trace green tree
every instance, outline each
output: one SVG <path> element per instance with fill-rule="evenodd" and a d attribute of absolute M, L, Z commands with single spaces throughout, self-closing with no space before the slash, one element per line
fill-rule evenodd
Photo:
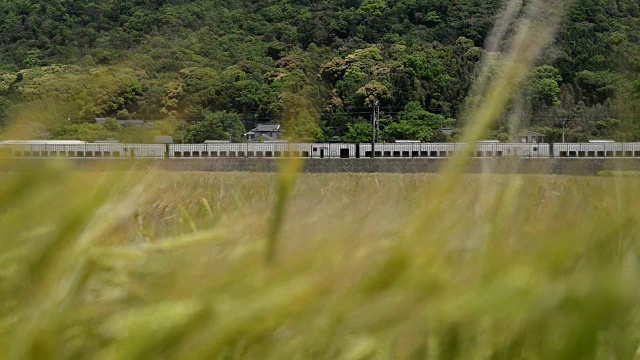
<path fill-rule="evenodd" d="M 348 124 L 348 130 L 343 139 L 344 142 L 353 143 L 370 143 L 372 139 L 372 131 L 371 124 L 366 122 L 355 122 L 357 123 Z"/>
<path fill-rule="evenodd" d="M 532 79 L 529 85 L 529 90 L 533 98 L 537 105 L 550 106 L 556 106 L 561 104 L 559 97 L 561 93 L 560 85 L 559 84 L 562 80 L 559 70 L 549 65 L 545 65 L 533 69 L 532 74 Z"/>
<path fill-rule="evenodd" d="M 369 107 L 374 105 L 376 103 L 383 103 L 392 100 L 393 96 L 391 91 L 387 85 L 380 82 L 374 80 L 370 82 L 356 91 L 356 96 L 360 101 L 364 105 Z"/>
<path fill-rule="evenodd" d="M 107 118 L 103 126 L 108 131 L 115 133 L 121 130 L 121 128 L 122 128 L 118 122 L 115 118 Z"/>
<path fill-rule="evenodd" d="M 244 126 L 238 114 L 223 112 L 203 112 L 204 120 L 198 122 L 188 128 L 185 137 L 185 141 L 195 143 L 202 143 L 207 140 L 230 140 L 234 142 L 241 141 L 245 131 Z"/>
<path fill-rule="evenodd" d="M 290 93 L 286 93 L 281 96 L 280 105 L 283 110 L 283 119 L 282 123 L 283 127 L 286 132 L 286 137 L 293 141 L 312 142 L 322 138 L 322 131 L 320 127 L 314 105 L 310 100 L 302 96 Z"/>
<path fill-rule="evenodd" d="M 361 5 L 359 9 L 362 13 L 373 16 L 380 16 L 387 8 L 387 4 L 385 0 L 364 0 Z"/>
<path fill-rule="evenodd" d="M 393 142 L 399 140 L 415 140 L 423 142 L 431 142 L 434 138 L 434 132 L 430 127 L 422 125 L 423 126 L 417 126 L 407 121 L 398 121 L 400 122 L 395 122 L 385 127 L 381 134 L 382 139 L 388 142 Z"/>

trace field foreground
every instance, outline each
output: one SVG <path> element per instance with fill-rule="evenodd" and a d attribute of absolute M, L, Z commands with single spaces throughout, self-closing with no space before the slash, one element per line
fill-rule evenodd
<path fill-rule="evenodd" d="M 9 359 L 48 358 L 305 359 L 633 359 L 640 344 L 640 196 L 637 178 L 580 178 L 545 176 L 452 175 L 299 175 L 256 174 L 73 172 L 54 164 L 35 170 L 26 169 L 1 175 L 0 189 L 0 357 Z"/>

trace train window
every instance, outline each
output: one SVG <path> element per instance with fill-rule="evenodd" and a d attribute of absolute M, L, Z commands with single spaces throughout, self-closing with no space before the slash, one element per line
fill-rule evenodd
<path fill-rule="evenodd" d="M 603 157 L 605 156 L 605 152 L 603 151 L 598 151 L 597 154 L 598 157 Z"/>
<path fill-rule="evenodd" d="M 227 157 L 227 152 L 225 151 L 220 151 L 219 156 L 222 157 Z"/>
<path fill-rule="evenodd" d="M 93 157 L 93 152 L 89 151 L 88 150 L 85 154 L 86 157 Z M 61 154 L 63 154 L 63 153 L 62 151 Z M 63 156 L 65 155 L 61 155 Z"/>
<path fill-rule="evenodd" d="M 621 151 L 616 151 L 615 154 L 616 157 L 623 157 L 623 152 Z"/>
<path fill-rule="evenodd" d="M 438 156 L 438 152 L 436 151 L 431 151 L 430 154 L 431 157 L 436 157 Z"/>
<path fill-rule="evenodd" d="M 503 155 L 503 151 L 497 151 L 496 156 L 498 157 L 502 157 Z"/>
<path fill-rule="evenodd" d="M 308 151 L 302 151 L 302 157 L 307 158 L 311 157 L 310 156 L 310 152 Z"/>
<path fill-rule="evenodd" d="M 533 151 L 536 152 L 540 149 L 537 147 L 533 147 Z"/>
<path fill-rule="evenodd" d="M 247 156 L 250 157 L 255 157 L 255 152 L 251 151 L 249 151 Z"/>
<path fill-rule="evenodd" d="M 256 153 L 257 157 L 264 157 L 264 155 L 263 151 L 257 151 Z"/>
<path fill-rule="evenodd" d="M 103 154 L 101 153 L 103 152 L 97 151 L 95 153 L 96 158 L 97 157 L 102 157 Z M 69 156 L 73 156 L 72 152 Z"/>
<path fill-rule="evenodd" d="M 382 157 L 382 152 L 380 151 L 375 151 L 375 157 Z"/>
<path fill-rule="evenodd" d="M 420 155 L 419 151 L 413 151 L 412 153 L 412 157 L 419 157 Z"/>
<path fill-rule="evenodd" d="M 487 153 L 486 151 L 486 156 L 489 157 L 494 157 L 494 153 L 492 151 L 488 151 Z"/>
<path fill-rule="evenodd" d="M 577 156 L 577 152 L 575 151 L 569 151 L 569 157 L 575 157 Z"/>
<path fill-rule="evenodd" d="M 560 151 L 560 157 L 567 157 L 568 154 L 567 151 Z"/>
<path fill-rule="evenodd" d="M 204 151 L 201 153 L 202 157 L 208 158 L 207 157 L 209 156 L 209 152 L 208 151 Z"/>
<path fill-rule="evenodd" d="M 372 152 L 370 151 L 366 151 L 365 153 L 365 157 L 370 157 L 372 156 Z"/>
<path fill-rule="evenodd" d="M 612 151 L 606 151 L 606 156 L 608 157 L 612 157 L 614 156 L 614 152 Z"/>
<path fill-rule="evenodd" d="M 77 157 L 84 157 L 84 152 L 80 151 L 79 150 L 76 154 Z"/>
<path fill-rule="evenodd" d="M 275 151 L 275 157 L 282 157 L 282 152 L 280 151 Z"/>
<path fill-rule="evenodd" d="M 218 157 L 218 153 L 217 151 L 213 151 L 210 153 L 211 157 Z"/>
<path fill-rule="evenodd" d="M 195 157 L 200 157 L 200 152 L 196 151 L 194 151 L 193 153 L 192 151 L 192 156 Z"/>
<path fill-rule="evenodd" d="M 238 154 L 239 157 L 245 157 L 245 152 L 243 151 L 239 151 Z"/>
<path fill-rule="evenodd" d="M 177 151 L 174 152 L 174 157 L 178 158 L 181 157 L 182 153 L 181 155 L 181 152 Z"/>
<path fill-rule="evenodd" d="M 635 151 L 634 156 L 635 157 L 640 157 L 640 151 Z"/>
<path fill-rule="evenodd" d="M 293 153 L 293 157 L 298 158 L 300 157 L 300 152 L 298 151 L 294 151 Z"/>
<path fill-rule="evenodd" d="M 113 154 L 114 157 L 119 158 L 121 155 L 119 151 L 115 151 Z"/>
<path fill-rule="evenodd" d="M 111 152 L 109 151 L 105 151 L 104 154 L 105 157 L 111 157 Z M 80 154 L 79 156 L 81 156 Z"/>
<path fill-rule="evenodd" d="M 183 157 L 190 157 L 191 155 L 191 153 L 187 151 L 185 151 L 182 153 Z"/>
<path fill-rule="evenodd" d="M 393 157 L 399 157 L 401 156 L 401 152 L 399 151 L 393 151 Z"/>
<path fill-rule="evenodd" d="M 14 157 L 21 157 L 23 156 L 22 152 L 18 151 L 16 151 L 13 153 Z"/>
<path fill-rule="evenodd" d="M 285 151 L 284 153 L 284 157 L 291 157 L 291 155 L 290 151 Z"/>
<path fill-rule="evenodd" d="M 578 157 L 584 157 L 586 156 L 585 151 L 578 151 Z"/>
<path fill-rule="evenodd" d="M 440 151 L 439 156 L 442 157 L 447 157 L 448 155 L 449 154 L 445 151 Z"/>
<path fill-rule="evenodd" d="M 633 157 L 633 152 L 631 151 L 626 151 L 625 153 L 625 157 Z"/>
<path fill-rule="evenodd" d="M 588 151 L 587 154 L 588 157 L 595 157 L 595 151 Z"/>
<path fill-rule="evenodd" d="M 483 157 L 483 152 L 481 151 L 476 151 L 476 157 Z"/>
<path fill-rule="evenodd" d="M 67 156 L 72 157 L 74 156 L 74 152 L 72 151 L 68 151 L 67 154 Z"/>
<path fill-rule="evenodd" d="M 236 152 L 234 151 L 230 151 L 229 153 L 229 157 L 236 157 Z"/>
<path fill-rule="evenodd" d="M 266 151 L 265 156 L 268 157 L 273 157 L 273 152 L 271 151 Z"/>
<path fill-rule="evenodd" d="M 318 150 L 315 146 L 313 149 L 313 152 L 317 152 Z"/>
<path fill-rule="evenodd" d="M 429 152 L 427 151 L 421 151 L 420 154 L 421 157 L 427 157 L 429 156 Z"/>
<path fill-rule="evenodd" d="M 389 151 L 384 151 L 384 157 L 391 157 L 391 152 Z"/>
<path fill-rule="evenodd" d="M 410 157 L 410 152 L 408 151 L 403 151 L 402 153 L 402 157 Z"/>
<path fill-rule="evenodd" d="M 58 156 L 58 152 L 56 151 L 51 151 L 50 154 L 50 156 L 55 157 L 57 157 Z"/>

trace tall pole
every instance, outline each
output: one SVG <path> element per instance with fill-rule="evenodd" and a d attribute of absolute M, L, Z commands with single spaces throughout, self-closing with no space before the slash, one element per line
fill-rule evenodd
<path fill-rule="evenodd" d="M 371 146 L 372 144 L 371 151 L 371 158 L 375 158 L 375 137 L 376 133 L 375 129 L 376 119 L 375 105 L 374 104 L 373 111 L 371 118 L 371 128 L 372 132 L 371 139 Z"/>
<path fill-rule="evenodd" d="M 380 113 L 379 102 L 376 101 L 375 105 L 376 107 L 376 142 L 379 142 L 380 124 Z"/>

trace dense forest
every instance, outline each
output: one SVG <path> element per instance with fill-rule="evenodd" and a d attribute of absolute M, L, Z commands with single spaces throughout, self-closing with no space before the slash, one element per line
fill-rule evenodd
<path fill-rule="evenodd" d="M 46 123 L 46 135 L 54 138 L 93 140 L 115 137 L 123 141 L 148 141 L 152 135 L 172 135 L 176 141 L 199 141 L 210 139 L 242 140 L 242 134 L 259 122 L 281 122 L 291 136 L 300 140 L 369 142 L 369 121 L 374 100 L 380 102 L 382 139 L 388 141 L 401 138 L 428 141 L 453 141 L 458 132 L 445 136 L 439 129 L 462 127 L 462 113 L 485 50 L 484 42 L 504 4 L 500 1 L 456 0 L 109 0 L 101 1 L 59 0 L 0 0 L 0 122 L 23 124 Z M 528 128 L 546 134 L 548 142 L 560 140 L 564 126 L 568 141 L 608 138 L 623 141 L 640 141 L 640 7 L 637 0 L 575 0 L 555 39 L 532 72 L 527 86 L 516 96 L 503 120 L 497 123 L 490 137 L 506 141 L 511 133 Z M 153 120 L 153 131 L 121 127 L 115 120 L 99 125 L 92 120 L 98 117 Z"/>

